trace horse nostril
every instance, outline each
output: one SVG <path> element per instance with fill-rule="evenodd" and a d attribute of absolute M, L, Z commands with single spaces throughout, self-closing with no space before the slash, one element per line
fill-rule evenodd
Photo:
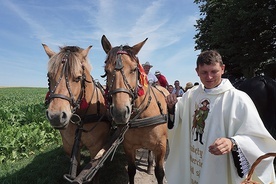
<path fill-rule="evenodd" d="M 126 109 L 125 118 L 129 118 L 128 117 L 130 113 L 130 107 L 128 106 L 126 106 Z"/>
<path fill-rule="evenodd" d="M 113 118 L 114 113 L 113 110 L 114 110 L 114 106 L 112 104 L 110 107 L 110 113 Z"/>
<path fill-rule="evenodd" d="M 49 119 L 50 119 L 49 116 L 49 112 L 50 111 L 46 110 L 46 118 Z"/>
<path fill-rule="evenodd" d="M 67 116 L 66 112 L 62 112 L 60 115 L 60 122 L 63 123 L 67 121 Z"/>

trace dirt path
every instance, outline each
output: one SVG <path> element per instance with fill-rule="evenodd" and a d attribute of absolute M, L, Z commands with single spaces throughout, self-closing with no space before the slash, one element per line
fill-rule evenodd
<path fill-rule="evenodd" d="M 113 158 L 113 160 L 109 160 L 109 158 L 105 163 L 103 169 L 101 173 L 100 182 L 102 184 L 127 184 L 129 183 L 127 170 L 127 165 L 126 156 L 121 145 L 120 145 Z M 138 149 L 136 155 L 136 162 L 137 168 L 135 178 L 135 184 L 157 184 L 157 181 L 154 174 L 148 174 L 147 171 L 147 166 L 148 150 L 142 149 Z M 163 184 L 167 184 L 167 182 L 165 178 Z"/>
<path fill-rule="evenodd" d="M 135 183 L 138 184 L 156 184 L 157 182 L 156 178 L 155 177 L 154 172 L 152 175 L 148 174 L 147 173 L 147 165 L 148 151 L 143 149 L 139 149 L 138 151 L 137 149 L 137 156 L 136 154 L 137 164 L 137 171 L 135 177 Z M 167 184 L 167 182 L 165 178 L 164 179 L 164 184 Z"/>

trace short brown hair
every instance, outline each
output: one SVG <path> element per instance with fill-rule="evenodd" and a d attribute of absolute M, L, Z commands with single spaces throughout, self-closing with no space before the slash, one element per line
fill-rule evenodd
<path fill-rule="evenodd" d="M 200 64 L 200 66 L 205 65 L 203 64 L 210 65 L 216 63 L 220 63 L 220 65 L 223 65 L 223 63 L 221 55 L 215 50 L 209 50 L 205 51 L 202 51 L 204 52 L 200 53 L 197 59 L 196 66 L 197 64 L 197 68 Z"/>

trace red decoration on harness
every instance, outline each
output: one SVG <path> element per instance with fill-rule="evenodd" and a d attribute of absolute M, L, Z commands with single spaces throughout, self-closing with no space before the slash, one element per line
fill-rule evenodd
<path fill-rule="evenodd" d="M 46 102 L 48 100 L 50 95 L 50 91 L 49 90 L 46 94 L 45 99 Z"/>
<path fill-rule="evenodd" d="M 144 89 L 142 87 L 138 87 L 138 91 L 137 92 L 138 96 L 143 96 L 144 94 Z"/>
<path fill-rule="evenodd" d="M 116 52 L 118 53 L 116 54 L 128 54 L 127 51 L 121 50 L 120 50 Z"/>
<path fill-rule="evenodd" d="M 144 69 L 140 63 L 138 63 L 138 65 L 140 73 L 140 77 L 139 81 L 141 85 L 147 87 L 148 85 L 147 75 L 144 70 Z"/>
<path fill-rule="evenodd" d="M 88 108 L 88 104 L 85 98 L 82 98 L 80 105 L 80 108 L 81 110 L 86 109 Z"/>

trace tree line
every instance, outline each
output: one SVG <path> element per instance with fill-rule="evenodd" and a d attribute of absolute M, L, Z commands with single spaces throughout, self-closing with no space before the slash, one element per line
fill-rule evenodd
<path fill-rule="evenodd" d="M 197 21 L 195 27 L 197 32 L 194 38 L 196 44 L 195 49 L 202 51 L 212 49 L 219 51 L 227 68 L 225 72 L 227 76 L 233 76 L 237 78 L 243 76 L 247 78 L 250 78 L 259 73 L 263 73 L 275 79 L 276 77 L 276 34 L 276 0 L 193 0 L 199 7 L 201 17 Z"/>

